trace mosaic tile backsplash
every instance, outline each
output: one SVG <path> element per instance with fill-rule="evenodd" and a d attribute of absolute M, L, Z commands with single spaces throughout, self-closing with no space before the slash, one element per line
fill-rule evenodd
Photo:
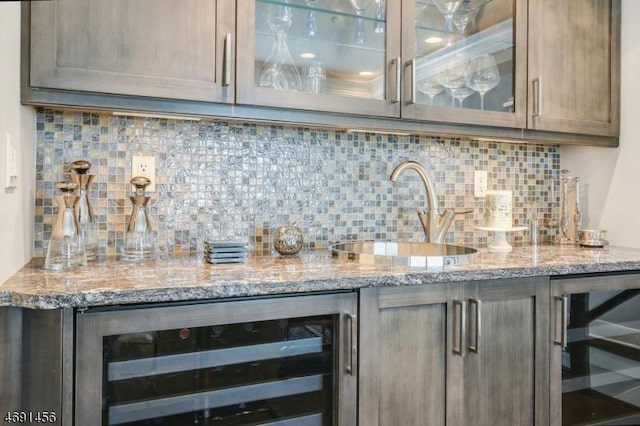
<path fill-rule="evenodd" d="M 461 210 L 472 207 L 473 214 L 459 215 L 448 233 L 447 243 L 482 245 L 487 243 L 487 232 L 474 229 L 483 224 L 484 200 L 473 196 L 474 170 L 488 170 L 489 189 L 508 189 L 513 191 L 513 225 L 526 225 L 527 207 L 531 200 L 540 200 L 544 217 L 549 217 L 556 201 L 549 182 L 558 176 L 560 160 L 558 147 L 478 141 L 466 139 L 357 133 L 313 128 L 210 120 L 195 121 L 115 116 L 105 113 L 97 113 L 39 109 L 37 113 L 37 141 L 34 250 L 36 256 L 44 256 L 57 210 L 53 201 L 55 182 L 64 179 L 70 162 L 80 159 L 92 162 L 90 173 L 97 175 L 88 195 L 96 214 L 101 254 L 118 254 L 123 247 L 125 230 L 131 213 L 131 155 L 153 155 L 156 159 L 156 192 L 151 193 L 150 217 L 156 229 L 159 251 L 170 252 L 201 250 L 203 238 L 248 242 L 253 255 L 273 254 L 271 236 L 278 225 L 296 224 L 303 228 L 306 249 L 323 248 L 335 241 L 359 239 L 424 240 L 424 234 L 415 211 L 426 208 L 426 196 L 422 180 L 412 170 L 406 171 L 394 185 L 389 179 L 392 169 L 403 160 L 415 160 L 425 166 L 436 187 L 441 207 Z M 516 242 L 529 240 L 525 231 L 508 236 Z"/>

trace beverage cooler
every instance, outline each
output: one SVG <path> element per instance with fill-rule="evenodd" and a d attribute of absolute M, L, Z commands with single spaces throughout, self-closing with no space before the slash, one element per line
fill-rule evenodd
<path fill-rule="evenodd" d="M 554 347 L 551 363 L 552 379 L 551 420 L 555 424 L 570 425 L 640 425 L 640 288 L 637 275 L 618 275 L 614 276 L 588 277 L 555 281 L 559 284 L 553 291 L 552 308 L 555 317 L 553 335 Z"/>
<path fill-rule="evenodd" d="M 356 423 L 357 360 L 357 295 L 352 292 L 307 296 L 282 297 L 163 306 L 159 305 L 114 309 L 93 309 L 77 315 L 76 390 L 76 424 L 129 425 L 350 425 Z"/>

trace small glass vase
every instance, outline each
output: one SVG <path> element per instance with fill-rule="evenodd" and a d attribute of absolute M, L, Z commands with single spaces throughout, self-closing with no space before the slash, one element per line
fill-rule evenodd
<path fill-rule="evenodd" d="M 150 260 L 155 259 L 156 253 L 156 237 L 151 225 L 147 210 L 147 205 L 150 199 L 145 193 L 146 186 L 150 184 L 150 180 L 145 177 L 133 177 L 130 182 L 136 189 L 135 195 L 130 197 L 133 204 L 133 208 L 130 220 L 125 235 L 125 243 L 123 260 L 132 261 Z"/>
<path fill-rule="evenodd" d="M 87 161 L 79 160 L 72 163 L 70 168 L 74 173 L 70 174 L 71 180 L 79 186 L 75 193 L 80 197 L 75 206 L 75 212 L 84 241 L 87 261 L 92 261 L 96 259 L 98 254 L 98 244 L 97 227 L 93 210 L 88 197 L 89 187 L 96 176 L 87 173 L 92 164 Z"/>
<path fill-rule="evenodd" d="M 275 40 L 272 49 L 263 66 L 260 73 L 258 83 L 259 87 L 269 88 L 281 90 L 289 90 L 300 91 L 302 88 L 302 81 L 301 76 L 294 62 L 287 45 L 287 35 L 292 23 L 290 18 L 277 16 L 269 18 L 268 23 L 274 34 Z"/>
<path fill-rule="evenodd" d="M 74 209 L 79 197 L 74 193 L 78 187 L 74 182 L 59 182 L 55 185 L 62 193 L 62 195 L 56 195 L 54 198 L 59 208 L 58 215 L 53 226 L 51 238 L 49 243 L 44 265 L 44 269 L 59 271 L 87 265 L 87 260 L 85 250 L 83 237 L 79 231 L 79 225 Z"/>

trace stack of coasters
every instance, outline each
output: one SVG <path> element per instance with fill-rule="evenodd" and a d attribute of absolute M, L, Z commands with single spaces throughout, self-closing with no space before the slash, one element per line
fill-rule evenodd
<path fill-rule="evenodd" d="M 207 262 L 212 264 L 227 263 L 240 263 L 246 261 L 246 244 L 244 243 L 223 241 L 204 241 L 204 257 Z"/>

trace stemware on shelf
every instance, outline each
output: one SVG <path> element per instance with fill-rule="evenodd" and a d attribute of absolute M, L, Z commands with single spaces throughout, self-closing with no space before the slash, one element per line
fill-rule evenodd
<path fill-rule="evenodd" d="M 454 13 L 455 13 L 462 3 L 462 0 L 432 0 L 432 2 L 440 12 L 444 16 L 445 20 L 451 22 Z"/>
<path fill-rule="evenodd" d="M 385 7 L 385 0 L 375 0 L 376 2 L 375 17 L 376 21 L 373 29 L 375 33 L 384 33 L 385 31 L 386 12 Z"/>
<path fill-rule="evenodd" d="M 278 14 L 277 16 L 283 19 L 288 20 L 292 22 L 293 20 L 293 12 L 291 6 L 290 7 L 291 0 L 281 0 L 281 4 L 282 3 L 279 7 Z"/>
<path fill-rule="evenodd" d="M 429 77 L 418 82 L 417 87 L 418 90 L 428 96 L 430 100 L 430 105 L 433 105 L 434 97 L 440 93 L 444 90 L 444 86 L 437 81 L 437 77 Z"/>
<path fill-rule="evenodd" d="M 318 61 L 312 61 L 306 70 L 304 85 L 304 90 L 310 93 L 317 94 L 324 93 L 325 89 L 326 73 L 324 68 L 322 62 Z"/>
<path fill-rule="evenodd" d="M 438 83 L 451 91 L 457 89 L 468 86 L 470 78 L 470 69 L 469 62 L 462 57 L 457 57 L 457 60 L 452 60 L 449 66 L 438 74 L 436 78 Z M 452 105 L 455 106 L 454 102 L 455 98 L 452 95 Z"/>
<path fill-rule="evenodd" d="M 366 35 L 364 19 L 363 20 L 362 16 L 365 10 L 360 8 L 355 10 L 355 12 L 358 16 L 355 27 L 355 33 L 354 37 L 355 39 L 355 43 L 361 45 L 366 43 Z"/>
<path fill-rule="evenodd" d="M 470 22 L 474 21 L 478 10 L 478 6 L 472 3 L 461 3 L 457 8 L 452 14 L 450 19 L 460 34 L 464 34 L 466 29 Z"/>
<path fill-rule="evenodd" d="M 317 33 L 317 23 L 315 13 L 315 3 L 319 0 L 304 0 L 309 8 L 305 30 L 305 34 L 310 37 L 314 37 Z"/>
<path fill-rule="evenodd" d="M 500 81 L 500 75 L 495 60 L 492 55 L 484 54 L 474 58 L 471 62 L 471 72 L 468 86 L 479 93 L 481 98 L 481 109 L 484 110 L 484 95 L 498 85 Z"/>
<path fill-rule="evenodd" d="M 356 20 L 354 38 L 356 44 L 362 45 L 366 43 L 366 37 L 365 22 L 363 16 L 365 12 L 367 6 L 370 0 L 349 0 L 350 3 L 355 12 L 358 17 Z"/>
<path fill-rule="evenodd" d="M 291 90 L 300 91 L 302 88 L 302 80 L 300 74 L 290 53 L 287 43 L 287 35 L 292 23 L 291 19 L 287 19 L 281 16 L 276 16 L 269 18 L 268 23 L 274 34 L 275 40 L 270 53 L 262 67 L 257 84 L 261 87 L 283 90 Z"/>
<path fill-rule="evenodd" d="M 459 107 L 462 108 L 464 100 L 472 94 L 475 93 L 474 90 L 467 86 L 463 86 L 461 87 L 449 89 L 451 93 L 451 96 L 459 101 Z"/>

